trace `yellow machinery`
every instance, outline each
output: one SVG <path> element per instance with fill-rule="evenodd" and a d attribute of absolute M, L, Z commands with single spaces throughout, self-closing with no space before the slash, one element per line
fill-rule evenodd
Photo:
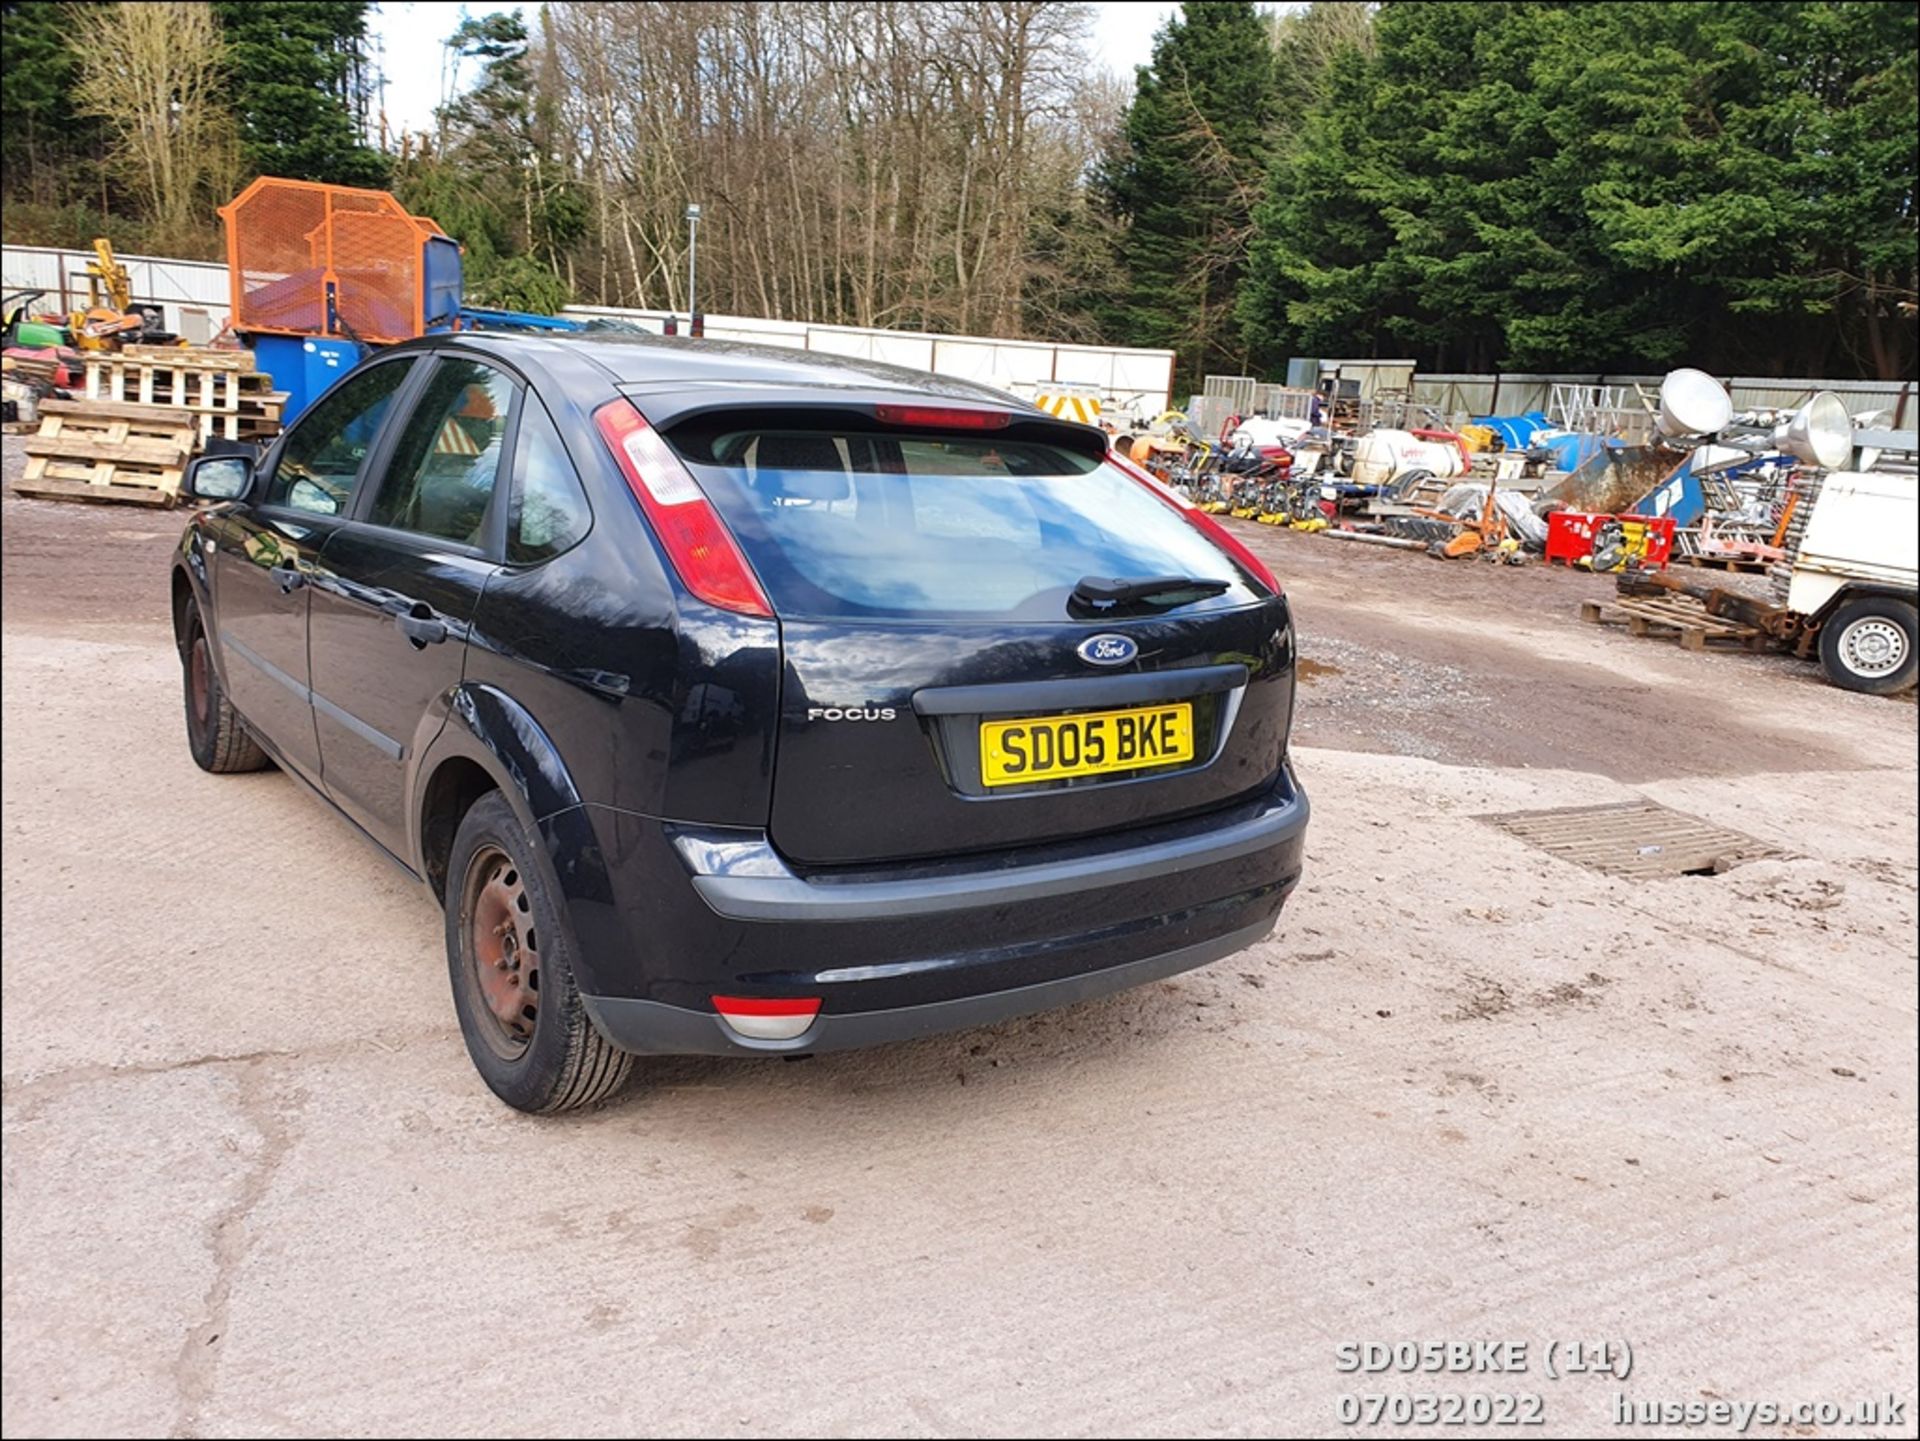
<path fill-rule="evenodd" d="M 101 236 L 92 242 L 96 258 L 87 264 L 89 299 L 87 308 L 69 314 L 67 321 L 75 346 L 81 350 L 98 351 L 116 349 L 125 335 L 145 330 L 146 316 L 132 310 L 131 280 L 128 270 L 116 260 L 110 241 Z"/>

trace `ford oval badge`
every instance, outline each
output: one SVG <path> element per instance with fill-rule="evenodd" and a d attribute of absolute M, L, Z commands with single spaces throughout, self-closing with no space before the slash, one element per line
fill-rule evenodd
<path fill-rule="evenodd" d="M 1083 660 L 1092 665 L 1107 667 L 1123 665 L 1135 659 L 1138 653 L 1138 646 L 1134 641 L 1123 635 L 1108 633 L 1093 636 L 1082 642 L 1077 648 L 1077 653 Z"/>

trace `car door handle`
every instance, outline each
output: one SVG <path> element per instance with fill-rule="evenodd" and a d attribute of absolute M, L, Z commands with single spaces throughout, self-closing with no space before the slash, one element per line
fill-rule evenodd
<path fill-rule="evenodd" d="M 306 584 L 306 578 L 295 565 L 276 565 L 269 570 L 269 574 L 283 594 L 288 594 Z"/>
<path fill-rule="evenodd" d="M 412 611 L 395 615 L 396 627 L 417 647 L 444 642 L 448 637 L 449 632 L 446 623 L 435 615 L 426 605 L 420 603 Z"/>

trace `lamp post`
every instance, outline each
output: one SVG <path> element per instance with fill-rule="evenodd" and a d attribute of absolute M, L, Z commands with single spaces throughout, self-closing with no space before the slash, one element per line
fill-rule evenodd
<path fill-rule="evenodd" d="M 701 206 L 697 203 L 689 203 L 684 214 L 689 226 L 689 263 L 688 298 L 689 316 L 688 333 L 690 337 L 695 333 L 695 317 L 698 313 L 696 298 L 697 258 L 697 232 L 701 214 Z"/>

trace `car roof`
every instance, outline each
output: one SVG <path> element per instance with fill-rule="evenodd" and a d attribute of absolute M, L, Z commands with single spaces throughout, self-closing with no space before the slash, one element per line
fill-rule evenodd
<path fill-rule="evenodd" d="M 749 343 L 642 335 L 520 333 L 463 331 L 425 338 L 427 342 L 452 342 L 499 354 L 504 361 L 588 359 L 622 388 L 706 386 L 729 384 L 864 391 L 891 390 L 1024 410 L 1032 407 L 1007 392 L 980 383 L 865 359 Z"/>

